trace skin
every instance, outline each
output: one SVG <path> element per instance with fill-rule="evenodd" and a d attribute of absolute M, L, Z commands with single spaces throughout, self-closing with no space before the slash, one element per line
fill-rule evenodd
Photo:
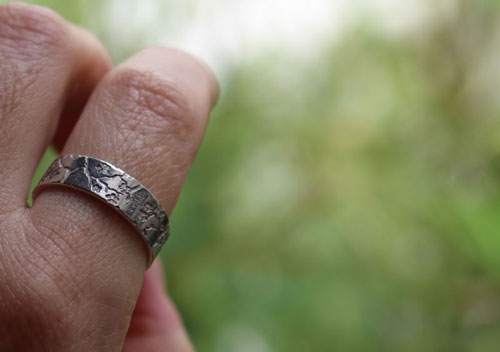
<path fill-rule="evenodd" d="M 157 262 L 146 272 L 146 249 L 136 231 L 109 207 L 83 193 L 53 187 L 41 192 L 30 209 L 25 205 L 33 173 L 46 147 L 53 142 L 63 153 L 85 154 L 109 161 L 140 180 L 158 199 L 170 216 L 201 141 L 210 111 L 217 98 L 217 86 L 212 75 L 203 64 L 185 53 L 165 48 L 146 49 L 114 68 L 105 49 L 91 34 L 66 22 L 52 11 L 37 6 L 9 3 L 0 6 L 0 228 L 0 351 L 189 351 L 193 350 L 176 309 L 166 293 L 161 267 Z"/>

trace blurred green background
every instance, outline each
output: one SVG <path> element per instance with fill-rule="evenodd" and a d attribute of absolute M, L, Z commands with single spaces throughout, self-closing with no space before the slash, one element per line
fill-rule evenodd
<path fill-rule="evenodd" d="M 117 63 L 149 44 L 173 45 L 188 49 L 208 61 L 220 78 L 222 97 L 213 114 L 207 134 L 172 218 L 173 234 L 163 253 L 169 290 L 181 312 L 198 351 L 268 352 L 273 351 L 470 351 L 500 351 L 500 101 L 497 88 L 500 82 L 500 2 L 483 0 L 359 0 L 355 1 L 207 0 L 177 2 L 156 0 L 86 1 L 45 0 L 35 2 L 53 8 L 69 20 L 92 30 L 106 45 Z"/>

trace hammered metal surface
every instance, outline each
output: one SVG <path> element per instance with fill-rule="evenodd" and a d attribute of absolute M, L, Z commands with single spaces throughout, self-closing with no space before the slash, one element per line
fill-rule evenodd
<path fill-rule="evenodd" d="M 153 195 L 135 179 L 120 169 L 105 161 L 87 156 L 70 154 L 62 156 L 53 162 L 39 183 L 33 194 L 34 198 L 41 189 L 51 185 L 63 185 L 85 191 L 105 201 L 116 209 L 134 225 L 144 240 L 151 254 L 148 263 L 149 267 L 170 234 L 169 220 L 167 214 Z"/>

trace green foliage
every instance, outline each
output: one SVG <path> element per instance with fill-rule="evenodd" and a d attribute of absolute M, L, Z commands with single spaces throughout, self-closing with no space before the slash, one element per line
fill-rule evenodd
<path fill-rule="evenodd" d="M 499 9 L 496 1 L 457 1 L 459 11 L 446 18 L 439 18 L 417 33 L 388 38 L 369 25 L 361 25 L 309 62 L 283 56 L 278 50 L 229 74 L 201 149 L 172 218 L 173 234 L 163 253 L 170 293 L 177 303 L 199 351 L 396 351 L 400 352 L 445 351 L 497 351 L 500 343 L 500 108 L 496 87 L 499 81 L 498 59 Z M 81 24 L 77 2 L 52 2 L 47 2 Z"/>
<path fill-rule="evenodd" d="M 171 252 L 166 251 L 170 284 L 201 350 L 222 350 L 221 341 L 233 351 L 242 339 L 249 344 L 263 340 L 272 350 L 295 351 L 366 351 L 495 351 L 500 341 L 500 260 L 500 201 L 498 189 L 498 162 L 500 121 L 494 87 L 498 72 L 484 61 L 495 59 L 494 14 L 469 3 L 459 15 L 446 23 L 437 23 L 417 35 L 396 39 L 381 37 L 369 27 L 361 27 L 306 68 L 292 61 L 283 69 L 283 58 L 273 55 L 234 73 L 217 110 L 174 217 L 180 234 L 171 241 Z"/>

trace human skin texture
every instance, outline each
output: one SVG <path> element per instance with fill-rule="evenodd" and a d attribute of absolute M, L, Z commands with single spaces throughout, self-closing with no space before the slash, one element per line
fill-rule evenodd
<path fill-rule="evenodd" d="M 0 207 L 0 351 L 189 351 L 193 349 L 174 306 L 165 292 L 161 267 L 156 261 L 147 272 L 145 245 L 132 226 L 108 206 L 82 192 L 53 187 L 41 191 L 31 208 L 25 205 L 34 171 L 47 147 L 53 143 L 64 154 L 84 154 L 103 159 L 119 167 L 137 179 L 153 193 L 170 216 L 203 135 L 210 111 L 217 98 L 217 86 L 212 74 L 198 61 L 185 53 L 165 48 L 146 49 L 114 68 L 105 49 L 91 34 L 68 23 L 55 13 L 45 8 L 17 3 L 0 4 Z"/>

